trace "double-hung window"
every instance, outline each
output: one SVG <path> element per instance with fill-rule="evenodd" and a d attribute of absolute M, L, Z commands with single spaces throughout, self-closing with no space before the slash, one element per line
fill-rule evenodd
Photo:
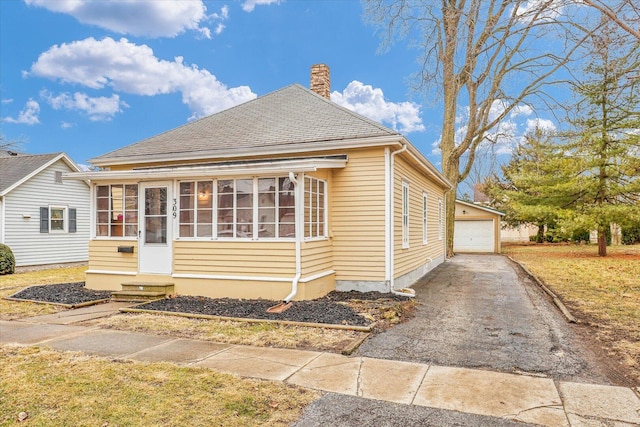
<path fill-rule="evenodd" d="M 409 211 L 410 207 L 409 194 L 409 183 L 403 180 L 402 185 L 402 248 L 409 248 L 409 244 L 410 240 L 409 236 Z"/>
<path fill-rule="evenodd" d="M 422 205 L 423 239 L 423 243 L 425 246 L 428 242 L 428 196 L 426 192 L 423 192 L 422 201 Z"/>
<path fill-rule="evenodd" d="M 103 237 L 137 237 L 138 233 L 138 184 L 119 184 L 117 185 L 100 185 L 96 186 L 96 236 Z"/>
<path fill-rule="evenodd" d="M 444 223 L 444 221 L 443 200 L 439 198 L 438 203 L 438 239 L 441 240 L 443 239 Z"/>

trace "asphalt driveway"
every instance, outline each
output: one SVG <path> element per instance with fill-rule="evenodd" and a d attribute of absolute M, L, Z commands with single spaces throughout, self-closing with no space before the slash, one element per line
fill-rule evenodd
<path fill-rule="evenodd" d="M 540 288 L 513 262 L 501 255 L 458 255 L 434 270 L 414 286 L 418 305 L 414 318 L 369 339 L 358 349 L 358 355 L 458 367 L 482 368 L 507 372 L 525 372 L 562 380 L 595 382 L 605 384 L 610 382 L 593 353 Z"/>

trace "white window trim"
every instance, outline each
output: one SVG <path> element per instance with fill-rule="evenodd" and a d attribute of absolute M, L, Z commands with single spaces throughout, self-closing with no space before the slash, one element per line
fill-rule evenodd
<path fill-rule="evenodd" d="M 49 219 L 48 217 L 49 232 L 54 234 L 58 233 L 62 234 L 63 233 L 68 233 L 68 206 L 53 205 L 48 206 L 49 210 Z M 52 210 L 63 210 L 63 219 L 62 217 L 63 225 L 63 230 L 52 230 L 52 223 L 53 220 L 52 215 Z"/>
<path fill-rule="evenodd" d="M 443 219 L 444 215 L 443 210 L 443 200 L 440 198 L 438 201 L 438 240 L 442 240 L 443 238 L 443 223 L 444 223 Z"/>
<path fill-rule="evenodd" d="M 97 188 L 101 186 L 109 187 L 109 210 L 108 208 L 109 216 L 113 214 L 111 203 L 112 196 L 111 193 L 112 186 L 117 186 L 122 185 L 123 191 L 122 199 L 123 207 L 123 220 L 126 216 L 126 213 L 132 211 L 125 208 L 126 204 L 126 186 L 135 186 L 139 188 L 139 183 L 137 182 L 125 181 L 127 182 L 107 183 L 97 183 L 92 186 L 91 191 L 91 219 L 91 240 L 124 240 L 133 241 L 138 240 L 140 230 L 139 226 L 140 222 L 140 217 L 138 217 L 138 221 L 135 223 L 138 227 L 138 233 L 132 236 L 126 236 L 123 222 L 123 236 L 117 236 L 111 235 L 111 228 L 109 222 L 109 235 L 98 235 L 98 229 L 97 218 L 98 214 L 97 197 L 98 199 Z M 133 210 L 138 214 L 140 207 L 139 198 L 141 193 L 137 192 L 137 208 Z M 106 212 L 104 209 L 99 212 Z M 134 224 L 132 223 L 125 223 L 128 224 Z"/>
<path fill-rule="evenodd" d="M 323 225 L 323 231 L 322 235 L 313 235 L 309 236 L 304 233 L 303 238 L 306 241 L 311 241 L 324 240 L 328 239 L 328 213 L 327 209 L 328 199 L 328 184 L 326 180 L 308 175 L 302 180 L 304 187 L 302 191 L 303 195 L 302 205 L 303 203 L 303 209 L 309 216 L 309 221 L 304 221 L 304 213 L 303 216 L 303 232 L 306 225 L 309 224 L 309 231 L 311 234 L 313 229 L 312 224 L 312 209 L 316 209 L 316 215 L 320 208 L 319 204 L 320 192 L 318 191 L 315 196 L 315 200 L 312 201 L 312 189 L 306 189 L 308 182 L 312 181 L 323 182 L 324 197 L 322 209 L 323 213 L 322 217 L 317 215 L 316 226 L 318 230 L 322 221 Z M 304 194 L 308 191 L 309 193 L 309 198 L 310 206 L 304 205 Z"/>
<path fill-rule="evenodd" d="M 410 203 L 409 182 L 402 180 L 402 195 L 401 199 L 402 203 L 402 210 L 401 214 L 402 226 L 402 248 L 406 249 L 410 247 Z"/>
<path fill-rule="evenodd" d="M 427 245 L 428 243 L 428 194 L 425 190 L 422 195 L 422 208 L 423 220 L 422 218 L 423 224 L 423 245 Z"/>

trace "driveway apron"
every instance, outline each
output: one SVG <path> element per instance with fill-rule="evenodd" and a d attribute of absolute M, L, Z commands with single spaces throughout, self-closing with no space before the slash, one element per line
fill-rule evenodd
<path fill-rule="evenodd" d="M 442 264 L 415 285 L 417 308 L 414 318 L 368 340 L 358 350 L 359 355 L 363 356 L 460 367 L 481 368 L 510 372 L 536 373 L 556 379 L 608 383 L 607 378 L 594 361 L 595 357 L 576 337 L 565 319 L 547 297 L 520 268 L 502 255 L 457 255 L 449 261 Z"/>

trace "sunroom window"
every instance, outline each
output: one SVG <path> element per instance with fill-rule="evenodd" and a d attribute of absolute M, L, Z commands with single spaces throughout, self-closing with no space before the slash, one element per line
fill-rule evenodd
<path fill-rule="evenodd" d="M 281 238 L 295 238 L 295 205 L 294 186 L 288 177 L 233 179 L 224 179 L 209 181 L 186 181 L 180 183 L 180 237 L 201 238 L 242 238 L 258 239 Z"/>
<path fill-rule="evenodd" d="M 311 177 L 305 177 L 304 218 L 304 236 L 307 238 L 325 237 L 325 199 L 326 183 L 322 180 Z"/>
<path fill-rule="evenodd" d="M 101 185 L 96 186 L 96 236 L 121 237 L 136 237 L 138 233 L 138 188 L 137 184 Z"/>

